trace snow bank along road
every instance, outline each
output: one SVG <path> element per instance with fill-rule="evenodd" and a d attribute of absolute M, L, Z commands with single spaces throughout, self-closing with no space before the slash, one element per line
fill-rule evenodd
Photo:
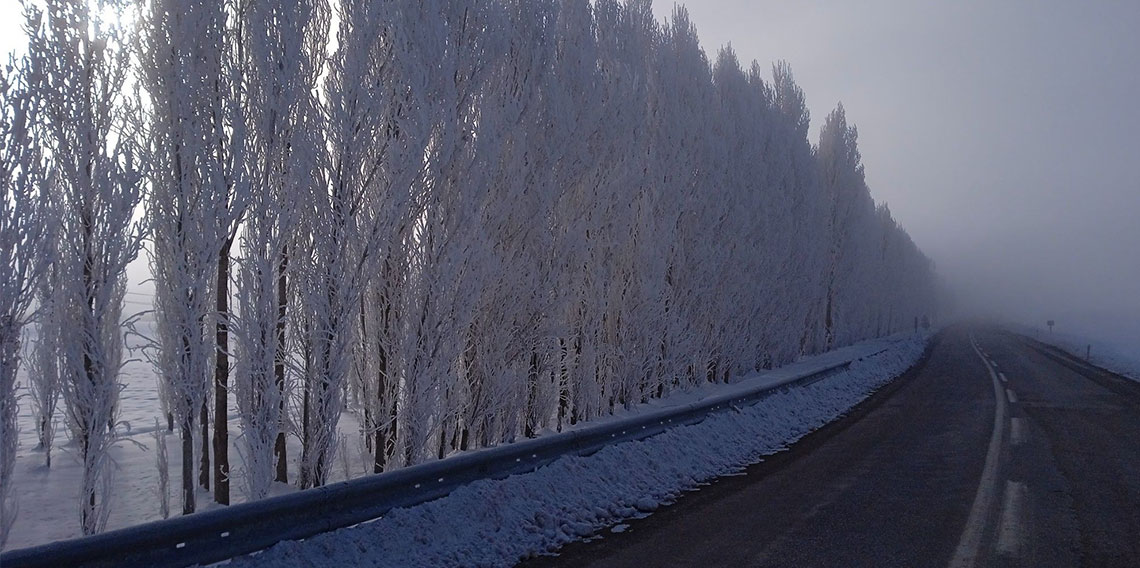
<path fill-rule="evenodd" d="M 253 555 L 232 559 L 230 566 L 433 566 L 510 566 L 522 559 L 553 551 L 567 543 L 593 535 L 632 518 L 638 518 L 717 477 L 738 472 L 840 416 L 919 361 L 930 340 L 925 334 L 904 335 L 862 343 L 742 380 L 736 384 L 706 392 L 713 400 L 742 388 L 738 395 L 778 377 L 816 376 L 806 370 L 847 362 L 843 371 L 789 388 L 776 390 L 754 404 L 732 405 L 731 409 L 711 414 L 698 423 L 671 428 L 646 439 L 608 445 L 589 455 L 566 455 L 535 471 L 498 480 L 486 479 L 463 485 L 445 497 L 411 507 L 389 510 L 382 518 L 299 541 L 285 541 Z"/>
<path fill-rule="evenodd" d="M 558 557 L 537 559 L 528 566 L 1073 566 L 1140 566 L 1140 387 L 1138 383 L 1084 365 L 1061 352 L 1014 335 L 991 329 L 952 328 L 939 337 L 926 361 L 843 419 L 801 440 L 792 450 L 748 469 L 745 476 L 727 478 L 602 539 L 566 546 Z"/>

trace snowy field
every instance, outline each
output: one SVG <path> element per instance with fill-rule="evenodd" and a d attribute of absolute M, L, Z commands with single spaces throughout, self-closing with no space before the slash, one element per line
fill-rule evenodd
<path fill-rule="evenodd" d="M 1140 380 L 1140 312 L 1084 314 L 1056 319 L 1053 331 L 1044 326 L 1020 326 L 1013 329 L 1038 340 L 1059 347 L 1082 359 L 1089 353 L 1091 362 L 1108 370 Z"/>
<path fill-rule="evenodd" d="M 688 403 L 743 387 L 776 374 L 891 348 L 870 361 L 854 364 L 852 371 L 791 393 L 778 395 L 754 407 L 648 441 L 582 458 L 565 459 L 533 476 L 474 485 L 443 501 L 389 515 L 385 520 L 368 526 L 388 527 L 393 523 L 429 523 L 441 506 L 467 509 L 499 492 L 517 495 L 520 500 L 508 506 L 497 496 L 487 502 L 502 504 L 490 510 L 471 509 L 470 514 L 484 520 L 477 524 L 465 513 L 457 518 L 464 530 L 435 526 L 458 544 L 481 542 L 483 530 L 494 531 L 494 527 L 482 524 L 504 515 L 494 526 L 537 532 L 526 539 L 505 538 L 502 560 L 542 552 L 607 525 L 649 510 L 704 481 L 738 469 L 776 450 L 841 414 L 916 359 L 925 343 L 908 336 L 870 341 L 805 360 L 782 369 L 738 378 L 730 385 L 708 385 L 605 418 L 614 421 L 632 413 Z M 155 377 L 149 363 L 135 358 L 124 367 L 120 410 L 122 440 L 112 451 L 116 466 L 109 530 L 160 519 L 159 477 L 156 462 L 157 433 L 167 440 L 172 484 L 170 497 L 173 514 L 178 514 L 177 477 L 180 466 L 177 434 L 154 427 L 160 414 Z M 80 536 L 78 503 L 81 469 L 76 445 L 66 442 L 66 428 L 59 424 L 51 469 L 45 467 L 43 453 L 37 449 L 30 401 L 23 399 L 20 411 L 20 444 L 15 465 L 14 484 L 19 512 L 6 549 L 15 549 Z M 371 457 L 356 442 L 343 442 L 331 482 L 367 475 Z M 346 411 L 339 424 L 344 440 L 357 440 L 358 417 Z M 559 485 L 567 475 L 588 480 L 542 497 L 551 485 Z M 231 458 L 235 471 L 241 471 L 240 438 L 231 437 Z M 300 443 L 290 437 L 291 477 L 296 474 Z M 519 516 L 531 506 L 537 508 L 528 529 L 517 525 Z M 433 548 L 418 552 L 426 558 L 446 559 L 447 550 Z M 275 484 L 274 495 L 296 491 L 293 485 Z M 394 537 L 386 537 L 382 546 L 411 546 Z M 206 508 L 217 507 L 202 490 L 199 498 Z M 405 537 L 414 542 L 419 528 L 412 527 Z M 240 432 L 236 418 L 230 422 L 231 432 Z M 286 554 L 291 545 L 284 545 L 272 554 Z M 233 492 L 234 503 L 243 501 L 240 490 Z M 586 512 L 582 518 L 569 514 L 579 509 Z"/>
<path fill-rule="evenodd" d="M 715 415 L 699 424 L 676 428 L 646 440 L 610 446 L 588 457 L 564 457 L 534 472 L 495 481 L 480 481 L 458 489 L 447 497 L 406 509 L 397 509 L 378 520 L 301 541 L 284 542 L 258 554 L 230 561 L 231 566 L 299 566 L 320 567 L 359 566 L 510 566 L 525 558 L 552 553 L 569 542 L 596 537 L 606 529 L 617 533 L 627 528 L 623 521 L 644 516 L 717 477 L 732 474 L 776 452 L 840 416 L 914 364 L 921 355 L 930 337 L 924 336 L 861 344 L 868 354 L 879 350 L 870 346 L 890 347 L 885 351 L 852 364 L 849 370 L 824 380 L 771 396 L 754 405 Z"/>
<path fill-rule="evenodd" d="M 123 439 L 111 450 L 115 464 L 113 497 L 107 531 L 163 518 L 160 511 L 159 473 L 156 463 L 157 433 L 164 438 L 168 447 L 170 483 L 169 496 L 172 515 L 179 514 L 178 476 L 182 465 L 178 431 L 166 432 L 164 420 L 160 420 L 162 427 L 156 429 L 155 420 L 161 418 L 156 377 L 150 363 L 143 360 L 141 351 L 134 350 L 125 355 L 128 360 L 120 377 L 123 387 L 120 398 L 118 431 Z M 82 468 L 78 445 L 68 440 L 61 401 L 56 414 L 56 447 L 52 449 L 52 468 L 45 467 L 43 451 L 38 450 L 31 403 L 27 395 L 26 369 L 21 368 L 17 395 L 22 397 L 18 417 L 20 433 L 13 480 L 18 508 L 17 517 L 5 549 L 16 549 L 81 536 L 79 502 Z M 344 437 L 337 464 L 330 476 L 330 483 L 371 473 L 371 459 L 362 447 L 357 447 L 359 422 L 355 414 L 345 411 L 339 423 L 341 433 L 354 433 Z M 229 419 L 231 467 L 240 474 L 243 462 L 238 413 L 231 389 Z M 301 447 L 296 437 L 289 437 L 290 481 L 296 478 Z M 209 492 L 199 489 L 198 500 L 200 511 L 218 507 Z M 275 483 L 272 495 L 297 491 L 294 485 Z M 236 483 L 231 494 L 232 503 L 240 503 L 246 499 Z M 138 330 L 142 333 L 154 333 L 144 322 Z M 128 335 L 128 347 L 137 347 L 137 340 Z"/>

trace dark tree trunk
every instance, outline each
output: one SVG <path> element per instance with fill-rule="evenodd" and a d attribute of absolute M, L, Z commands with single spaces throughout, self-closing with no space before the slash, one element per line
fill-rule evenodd
<path fill-rule="evenodd" d="M 380 317 L 380 327 L 377 331 L 378 360 L 376 398 L 377 396 L 377 423 L 382 422 L 385 408 L 385 401 L 390 401 L 388 420 L 383 424 L 377 424 L 374 445 L 374 474 L 383 472 L 388 456 L 393 449 L 393 442 L 391 433 L 394 428 L 396 415 L 396 396 L 388 391 L 392 389 L 388 381 L 388 354 L 386 350 L 384 341 L 388 337 L 391 308 L 384 296 L 380 294 L 377 299 L 381 302 Z"/>
<path fill-rule="evenodd" d="M 209 401 L 203 400 L 199 417 L 201 433 L 202 454 L 199 473 L 199 485 L 206 490 L 210 490 L 210 448 L 209 425 Z"/>
<path fill-rule="evenodd" d="M 182 454 L 183 458 L 181 471 L 182 475 L 183 509 L 183 515 L 194 513 L 196 508 L 195 498 L 194 463 L 193 457 L 195 428 L 192 420 L 187 420 L 181 427 Z"/>
<path fill-rule="evenodd" d="M 374 473 L 379 473 L 383 472 L 389 456 L 393 455 L 395 450 L 395 438 L 394 433 L 397 414 L 397 401 L 394 391 L 388 381 L 388 357 L 385 349 L 381 343 L 378 361 L 378 385 L 377 394 L 379 404 L 378 408 L 383 412 L 385 401 L 388 405 L 386 423 L 378 426 L 375 436 Z"/>
<path fill-rule="evenodd" d="M 286 440 L 286 434 L 284 430 L 285 418 L 285 355 L 287 292 L 288 247 L 283 247 L 279 270 L 277 288 L 277 294 L 278 318 L 276 327 L 277 341 L 274 367 L 276 384 L 279 394 L 279 421 L 282 426 L 277 435 L 274 451 L 276 460 L 276 472 L 275 481 L 287 483 L 288 479 Z"/>
<path fill-rule="evenodd" d="M 367 355 L 369 347 L 369 339 L 366 317 L 366 294 L 360 294 L 359 319 L 361 339 L 360 348 L 360 394 L 358 402 L 362 406 L 364 418 L 364 432 L 374 432 L 377 427 L 372 415 L 372 400 L 368 400 L 365 384 L 367 380 Z M 365 434 L 364 439 L 367 452 L 373 452 L 372 436 Z"/>
<path fill-rule="evenodd" d="M 379 427 L 374 434 L 374 462 L 373 467 L 374 473 L 382 473 L 384 469 L 387 446 L 385 438 L 384 427 Z"/>
<path fill-rule="evenodd" d="M 322 357 L 320 361 L 321 369 L 319 383 L 319 396 L 317 400 L 321 410 L 326 409 L 331 386 L 330 382 L 331 376 L 330 366 L 331 356 L 331 337 L 326 336 L 322 343 L 321 352 Z M 325 485 L 327 478 L 326 464 L 331 449 L 329 445 L 322 444 L 315 458 L 312 480 L 312 487 L 319 487 Z M 336 289 L 329 289 L 329 306 L 337 306 Z M 329 319 L 329 328 L 333 330 L 340 329 L 338 318 L 334 317 Z M 318 420 L 324 420 L 328 418 L 320 410 L 317 414 Z M 330 445 L 333 441 L 329 440 Z"/>
<path fill-rule="evenodd" d="M 568 351 L 565 340 L 559 337 L 559 356 L 560 360 L 559 369 L 559 393 L 557 423 L 556 431 L 561 432 L 568 413 L 568 408 L 570 395 L 569 390 L 568 363 L 567 365 Z"/>
<path fill-rule="evenodd" d="M 539 360 L 537 351 L 533 350 L 530 356 L 527 381 L 527 398 L 525 414 L 524 436 L 529 439 L 535 437 L 538 420 L 537 402 L 538 392 L 539 368 Z"/>
<path fill-rule="evenodd" d="M 315 456 L 313 462 L 313 473 L 311 479 L 311 487 L 319 487 L 325 484 L 326 473 L 325 465 L 330 448 L 322 444 Z M 319 394 L 318 403 L 323 405 L 323 401 L 327 400 L 329 387 L 330 386 L 326 380 L 322 379 L 319 385 Z M 318 419 L 321 414 L 318 413 Z"/>
<path fill-rule="evenodd" d="M 216 307 L 217 311 L 216 338 L 214 421 L 213 449 L 214 453 L 214 499 L 218 504 L 228 505 L 230 501 L 229 488 L 228 433 L 228 408 L 229 342 L 228 331 L 229 309 L 229 274 L 230 252 L 233 241 L 231 237 L 225 241 L 218 257 Z"/>
<path fill-rule="evenodd" d="M 311 404 L 312 372 L 312 353 L 310 327 L 307 322 L 303 333 L 304 339 L 303 344 L 304 376 L 303 383 L 301 433 L 302 449 L 299 485 L 302 490 L 310 487 L 312 482 L 311 459 L 310 455 L 312 450 L 310 408 Z"/>
<path fill-rule="evenodd" d="M 94 512 L 95 508 L 96 498 L 93 486 L 88 492 L 87 499 L 88 497 L 90 508 L 84 506 L 81 511 L 81 526 L 85 536 L 88 535 L 88 516 L 90 512 Z M 81 438 L 80 442 L 81 450 L 81 456 L 85 469 L 90 467 L 89 458 L 90 460 L 90 448 L 89 433 L 81 425 Z"/>
<path fill-rule="evenodd" d="M 89 218 L 85 215 L 82 220 L 83 228 L 85 260 L 83 274 L 86 298 L 86 306 L 89 320 L 95 308 L 95 287 L 93 270 L 94 264 L 91 242 L 94 229 Z M 81 458 L 84 468 L 84 478 L 91 473 L 91 466 L 90 433 L 92 428 L 101 427 L 100 418 L 92 416 L 90 421 L 81 417 L 79 426 L 80 434 Z M 93 337 L 87 336 L 84 342 L 84 348 L 83 359 L 85 380 L 89 382 L 95 391 L 98 378 L 95 367 L 95 363 L 90 354 L 95 348 Z M 94 487 L 90 487 L 87 497 L 90 508 L 84 507 L 81 513 L 82 528 L 86 535 L 88 528 L 88 514 L 95 512 L 96 497 Z M 87 173 L 90 178 L 93 165 L 88 161 Z"/>

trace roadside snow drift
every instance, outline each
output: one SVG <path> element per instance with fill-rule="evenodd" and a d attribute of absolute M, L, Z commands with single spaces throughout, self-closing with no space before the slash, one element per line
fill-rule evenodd
<path fill-rule="evenodd" d="M 920 358 L 929 338 L 924 336 L 900 340 L 881 353 L 852 363 L 849 370 L 815 383 L 775 394 L 751 406 L 714 415 L 699 424 L 673 429 L 643 441 L 617 444 L 587 457 L 564 457 L 534 472 L 495 481 L 479 481 L 452 492 L 449 496 L 414 507 L 394 510 L 378 520 L 301 541 L 284 542 L 251 556 L 231 560 L 233 566 L 470 566 L 510 566 L 525 558 L 553 552 L 566 543 L 595 535 L 600 529 L 647 514 L 716 477 L 737 472 L 790 444 L 840 416 L 910 367 Z"/>

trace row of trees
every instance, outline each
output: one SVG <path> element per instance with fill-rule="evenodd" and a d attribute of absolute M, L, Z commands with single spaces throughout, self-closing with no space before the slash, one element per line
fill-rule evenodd
<path fill-rule="evenodd" d="M 326 484 L 337 449 L 338 419 L 354 411 L 375 473 L 559 429 L 673 392 L 897 330 L 936 307 L 932 266 L 865 186 L 855 132 L 839 108 L 828 116 L 813 147 L 804 95 L 783 63 L 765 80 L 758 65 L 743 68 L 729 47 L 710 64 L 683 7 L 665 24 L 654 19 L 649 0 L 248 0 L 201 2 L 147 0 L 137 6 L 136 27 L 124 27 L 127 0 L 46 0 L 28 12 L 29 57 L 4 79 L 2 179 L 11 197 L 0 204 L 0 249 L 8 260 L 0 325 L 4 489 L 11 466 L 18 337 L 38 289 L 38 338 L 30 374 L 42 444 L 50 450 L 56 392 L 85 465 L 82 517 L 84 533 L 101 531 L 108 509 L 108 445 L 114 442 L 126 264 L 146 247 L 155 281 L 155 330 L 151 353 L 169 426 L 180 431 L 182 511 L 194 512 L 196 486 L 213 487 L 216 502 L 229 503 L 231 478 L 251 500 L 266 496 L 273 482 L 288 482 L 292 458 L 299 488 Z M 242 471 L 230 472 L 227 399 L 237 399 Z M 286 455 L 289 436 L 300 439 L 301 456 Z"/>

